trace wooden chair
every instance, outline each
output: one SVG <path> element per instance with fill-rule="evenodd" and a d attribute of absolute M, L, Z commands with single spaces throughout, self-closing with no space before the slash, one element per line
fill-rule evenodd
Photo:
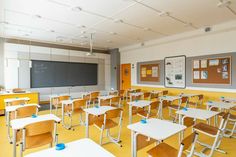
<path fill-rule="evenodd" d="M 16 101 L 12 101 L 12 102 L 8 104 L 11 106 L 22 105 L 27 104 L 27 101 L 23 100 L 14 100 Z"/>
<path fill-rule="evenodd" d="M 149 92 L 145 92 L 143 96 L 144 100 L 151 100 L 151 93 Z"/>
<path fill-rule="evenodd" d="M 15 88 L 11 91 L 14 93 L 25 93 L 25 90 L 24 90 L 20 88 Z"/>
<path fill-rule="evenodd" d="M 142 109 L 144 110 L 139 110 L 137 113 L 137 115 L 141 116 L 143 118 L 147 118 L 147 119 L 151 117 L 157 117 L 158 115 L 159 103 L 161 102 L 157 101 L 152 102 L 148 107 L 148 110 Z"/>
<path fill-rule="evenodd" d="M 164 90 L 163 92 L 162 90 L 162 94 L 163 96 L 168 95 L 168 90 Z"/>
<path fill-rule="evenodd" d="M 23 152 L 27 149 L 30 149 L 40 147 L 44 145 L 50 144 L 50 146 L 51 148 L 54 142 L 57 143 L 56 124 L 57 123 L 52 120 L 46 120 L 48 121 L 44 121 L 38 122 L 28 125 L 23 129 L 22 134 L 21 153 L 21 157 L 23 156 Z"/>
<path fill-rule="evenodd" d="M 104 99 L 106 100 L 101 99 L 100 102 L 100 106 L 111 106 L 111 98 L 109 99 Z"/>
<path fill-rule="evenodd" d="M 98 97 L 100 93 L 101 92 L 91 92 L 90 96 L 91 94 L 90 98 L 89 103 L 93 105 L 94 106 L 98 101 Z"/>
<path fill-rule="evenodd" d="M 229 116 L 229 113 L 225 113 L 227 114 L 224 114 L 221 120 L 219 127 L 212 126 L 208 124 L 203 123 L 199 123 L 193 126 L 193 130 L 197 132 L 213 138 L 214 138 L 214 142 L 212 146 L 198 141 L 199 144 L 205 147 L 202 151 L 201 154 L 201 155 L 209 157 L 212 157 L 214 152 L 214 151 L 218 151 L 222 153 L 227 153 L 219 148 L 221 141 L 223 137 L 228 120 Z M 205 152 L 207 149 L 209 149 L 211 150 L 209 154 L 207 155 L 202 152 Z"/>
<path fill-rule="evenodd" d="M 38 107 L 36 106 L 23 106 L 19 108 L 14 112 L 11 112 L 10 115 L 10 121 L 14 119 L 22 118 L 31 117 L 33 114 L 37 115 L 38 113 Z M 10 125 L 9 127 L 10 123 L 8 126 L 7 132 L 8 130 L 7 134 L 8 132 L 8 138 L 11 144 L 12 141 L 12 138 L 10 134 Z"/>
<path fill-rule="evenodd" d="M 110 91 L 109 94 L 110 95 L 114 96 L 118 96 L 118 91 Z"/>
<path fill-rule="evenodd" d="M 191 127 L 195 125 L 196 119 L 190 117 L 184 116 L 183 115 L 182 119 L 179 120 L 181 120 L 181 124 L 186 126 L 187 128 Z M 185 138 L 184 137 L 184 131 L 182 131 L 180 135 L 181 139 Z"/>
<path fill-rule="evenodd" d="M 79 114 L 79 119 L 80 125 L 84 125 L 84 123 L 82 115 L 84 112 L 83 108 L 86 108 L 87 102 L 87 100 L 83 99 L 78 99 L 74 100 L 72 105 L 66 105 L 64 109 L 64 111 L 69 118 L 70 119 L 70 123 L 68 127 L 65 123 L 65 127 L 68 129 L 71 129 L 72 127 L 73 114 Z"/>
<path fill-rule="evenodd" d="M 126 96 L 125 94 L 125 90 L 119 90 L 118 95 L 121 99 L 122 100 L 124 100 Z"/>
<path fill-rule="evenodd" d="M 198 134 L 194 132 L 188 136 L 181 142 L 179 150 L 165 143 L 161 143 L 156 146 L 148 151 L 147 154 L 148 152 L 149 157 L 188 157 L 192 157 L 194 153 L 195 146 L 198 136 Z M 187 150 L 191 147 L 190 151 L 191 152 L 187 155 L 183 152 Z"/>
<path fill-rule="evenodd" d="M 178 99 L 178 103 L 177 100 L 173 103 L 168 106 L 169 110 L 169 116 L 174 118 L 174 123 L 176 121 L 178 117 L 176 113 L 175 115 L 175 112 L 181 109 L 182 109 L 182 108 L 187 106 L 188 98 L 189 97 L 182 97 L 179 101 Z M 173 115 L 172 113 L 173 109 L 175 111 Z M 178 104 L 175 104 L 176 103 Z"/>
<path fill-rule="evenodd" d="M 122 106 L 121 102 L 121 98 L 118 96 L 111 98 L 111 106 L 121 108 Z"/>
<path fill-rule="evenodd" d="M 188 104 L 189 107 L 194 106 L 192 107 L 197 108 L 198 105 L 201 106 L 203 102 L 203 95 L 201 94 L 202 95 L 198 95 L 194 97 L 189 99 Z"/>
<path fill-rule="evenodd" d="M 103 133 L 105 129 L 107 132 L 107 136 L 110 140 L 110 142 L 112 142 L 122 147 L 122 145 L 118 143 L 120 143 L 120 137 L 122 125 L 122 122 L 123 110 L 119 108 L 111 110 L 110 110 L 106 112 L 103 116 L 103 119 L 99 120 L 96 120 L 94 123 L 96 127 L 97 127 L 101 130 L 100 141 L 100 145 L 103 145 L 103 141 L 102 143 L 103 137 Z M 111 136 L 110 133 L 110 129 L 115 127 L 119 127 L 118 132 L 118 136 L 116 138 Z M 116 119 L 118 119 L 118 122 L 113 121 Z"/>
<path fill-rule="evenodd" d="M 138 92 L 136 93 L 143 91 L 140 89 L 136 89 L 135 92 Z"/>
<path fill-rule="evenodd" d="M 137 96 L 133 95 L 131 96 L 130 94 L 130 101 L 129 99 L 130 102 L 133 101 L 141 100 L 142 99 L 142 95 Z"/>
<path fill-rule="evenodd" d="M 58 113 L 58 108 L 61 108 L 62 104 L 61 105 L 61 101 L 65 100 L 69 100 L 71 97 L 68 95 L 61 95 L 63 96 L 59 96 L 58 99 L 58 103 L 54 103 L 53 104 L 56 109 L 56 116 Z M 56 100 L 54 101 L 56 102 Z"/>
<path fill-rule="evenodd" d="M 157 100 L 159 97 L 159 93 L 152 93 L 150 99 L 153 100 L 153 99 Z"/>

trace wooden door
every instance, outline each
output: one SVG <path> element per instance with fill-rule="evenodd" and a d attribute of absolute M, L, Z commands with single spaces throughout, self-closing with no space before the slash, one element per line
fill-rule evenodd
<path fill-rule="evenodd" d="M 131 88 L 131 64 L 121 64 L 121 89 L 123 89 L 123 90 Z"/>

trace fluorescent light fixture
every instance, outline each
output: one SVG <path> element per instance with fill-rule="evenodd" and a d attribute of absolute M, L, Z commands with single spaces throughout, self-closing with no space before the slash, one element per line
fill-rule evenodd
<path fill-rule="evenodd" d="M 37 14 L 32 16 L 32 17 L 36 19 L 42 19 L 42 16 Z"/>
<path fill-rule="evenodd" d="M 146 27 L 142 29 L 145 31 L 151 31 L 151 28 L 148 28 Z"/>
<path fill-rule="evenodd" d="M 220 1 L 217 5 L 217 7 L 221 8 L 228 7 L 231 3 L 231 1 L 229 0 L 222 0 L 224 1 Z"/>
<path fill-rule="evenodd" d="M 81 34 L 86 34 L 86 31 L 81 31 Z"/>
<path fill-rule="evenodd" d="M 79 12 L 83 10 L 81 7 L 77 6 L 73 7 L 70 9 L 73 11 Z"/>
<path fill-rule="evenodd" d="M 87 36 L 83 35 L 81 35 L 80 38 L 89 38 Z"/>
<path fill-rule="evenodd" d="M 84 25 L 78 25 L 75 27 L 82 28 L 86 28 L 86 26 Z"/>
<path fill-rule="evenodd" d="M 117 33 L 115 32 L 110 32 L 111 35 L 117 35 Z"/>
<path fill-rule="evenodd" d="M 116 23 L 122 23 L 125 22 L 121 19 L 114 19 L 113 21 Z"/>
<path fill-rule="evenodd" d="M 169 12 L 165 12 L 163 11 L 159 13 L 160 18 L 161 17 L 165 17 L 170 15 L 170 13 Z"/>
<path fill-rule="evenodd" d="M 185 23 L 184 26 L 186 27 L 190 27 L 194 25 L 191 23 Z"/>

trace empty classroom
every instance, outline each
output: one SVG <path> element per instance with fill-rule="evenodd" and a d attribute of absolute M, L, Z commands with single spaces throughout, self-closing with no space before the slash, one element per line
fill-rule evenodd
<path fill-rule="evenodd" d="M 236 157 L 236 13 L 236 0 L 84 0 L 0 0 L 0 157 L 186 157 Z"/>

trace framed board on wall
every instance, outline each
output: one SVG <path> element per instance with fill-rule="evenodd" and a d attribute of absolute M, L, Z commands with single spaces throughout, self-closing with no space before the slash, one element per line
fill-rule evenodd
<path fill-rule="evenodd" d="M 167 57 L 164 59 L 165 71 L 165 87 L 172 88 L 185 88 L 186 86 L 186 56 L 184 55 L 180 56 Z"/>
<path fill-rule="evenodd" d="M 231 56 L 228 56 L 226 57 L 208 58 L 204 59 L 194 59 L 192 62 L 192 79 L 193 83 L 206 84 L 231 84 Z"/>
<path fill-rule="evenodd" d="M 141 65 L 140 66 L 140 81 L 149 82 L 160 82 L 160 68 L 159 64 L 143 64 Z"/>

